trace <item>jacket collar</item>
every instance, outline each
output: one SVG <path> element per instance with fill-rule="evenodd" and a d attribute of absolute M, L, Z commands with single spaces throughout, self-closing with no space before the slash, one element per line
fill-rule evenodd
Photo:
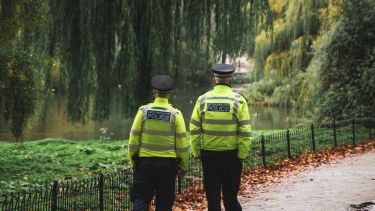
<path fill-rule="evenodd" d="M 232 91 L 232 89 L 229 85 L 225 84 L 217 84 L 216 86 L 215 84 L 214 90 L 217 91 L 225 91 L 229 90 Z"/>
<path fill-rule="evenodd" d="M 166 98 L 156 97 L 154 101 L 154 103 L 157 103 L 168 104 L 168 99 Z"/>

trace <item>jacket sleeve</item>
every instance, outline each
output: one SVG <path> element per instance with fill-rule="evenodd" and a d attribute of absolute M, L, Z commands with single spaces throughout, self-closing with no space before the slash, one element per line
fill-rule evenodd
<path fill-rule="evenodd" d="M 183 116 L 181 112 L 179 110 L 176 120 L 176 154 L 178 159 L 179 157 L 180 161 L 180 162 L 179 166 L 182 170 L 187 171 L 189 167 L 188 165 L 189 163 L 189 155 L 188 148 L 189 148 L 186 135 L 186 128 Z"/>
<path fill-rule="evenodd" d="M 201 133 L 202 128 L 200 110 L 200 104 L 201 96 L 196 102 L 195 106 L 194 107 L 189 126 L 190 136 L 190 143 L 193 156 L 196 158 L 200 157 L 201 153 Z"/>
<path fill-rule="evenodd" d="M 244 102 L 240 108 L 238 114 L 239 125 L 238 142 L 238 155 L 237 155 L 239 159 L 244 159 L 248 157 L 250 152 L 251 140 L 252 132 L 251 125 L 247 102 L 244 98 L 240 99 Z"/>
<path fill-rule="evenodd" d="M 143 110 L 139 109 L 134 119 L 133 125 L 132 125 L 129 137 L 128 152 L 129 160 L 131 164 L 132 167 L 134 167 L 135 161 L 134 163 L 133 156 L 139 152 L 139 147 L 142 125 L 142 111 Z"/>

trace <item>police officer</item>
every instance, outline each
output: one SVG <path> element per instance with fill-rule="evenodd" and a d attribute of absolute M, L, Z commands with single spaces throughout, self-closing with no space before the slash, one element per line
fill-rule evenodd
<path fill-rule="evenodd" d="M 186 138 L 186 130 L 183 116 L 181 112 L 168 103 L 168 99 L 172 96 L 173 81 L 171 77 L 166 75 L 158 75 L 152 78 L 151 84 L 153 88 L 154 102 L 140 107 L 135 117 L 130 134 L 128 151 L 131 163 L 134 168 L 134 180 L 131 197 L 134 204 L 134 211 L 148 211 L 150 203 L 155 193 L 156 197 L 156 211 L 171 211 L 175 197 L 175 182 L 178 171 L 187 171 L 188 167 L 188 144 Z"/>
<path fill-rule="evenodd" d="M 222 189 L 224 205 L 226 210 L 231 211 L 237 211 L 242 210 L 237 198 L 240 183 L 242 167 L 242 161 L 249 155 L 251 136 L 251 128 L 247 102 L 240 94 L 233 92 L 231 85 L 232 81 L 231 76 L 235 69 L 234 65 L 224 64 L 215 64 L 211 66 L 214 76 L 213 81 L 215 85 L 213 90 L 201 95 L 196 102 L 192 115 L 190 123 L 190 139 L 193 156 L 201 159 L 203 168 L 204 183 L 209 211 L 221 211 L 221 189 Z"/>

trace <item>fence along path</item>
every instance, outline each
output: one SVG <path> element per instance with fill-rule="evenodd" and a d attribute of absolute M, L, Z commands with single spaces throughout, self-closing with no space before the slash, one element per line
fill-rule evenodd
<path fill-rule="evenodd" d="M 132 209 L 132 204 L 130 201 L 130 188 L 132 184 L 132 169 L 126 169 L 108 174 L 101 174 L 95 177 L 83 179 L 59 182 L 55 181 L 52 184 L 10 193 L 0 197 L 0 206 L 4 211 L 27 210 L 35 210 L 39 211 L 46 210 L 57 210 L 61 211 L 66 210 L 128 210 Z M 293 158 L 305 151 L 317 151 L 329 147 L 336 147 L 340 145 L 347 144 L 353 145 L 366 143 L 367 141 L 372 139 L 375 126 L 375 118 L 358 118 L 339 121 L 332 120 L 332 122 L 307 125 L 277 133 L 263 136 L 253 139 L 249 157 L 244 163 L 244 168 L 251 168 L 261 165 L 268 166 L 276 165 L 278 160 L 288 157 Z M 177 178 L 177 193 L 181 193 L 186 188 L 194 186 L 202 187 L 202 168 L 199 162 L 190 157 L 190 169 L 184 178 Z"/>

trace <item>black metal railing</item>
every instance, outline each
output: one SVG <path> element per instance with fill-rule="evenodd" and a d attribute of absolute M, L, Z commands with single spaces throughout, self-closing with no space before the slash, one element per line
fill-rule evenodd
<path fill-rule="evenodd" d="M 7 194 L 0 198 L 0 206 L 4 211 L 27 210 L 38 210 L 36 211 L 48 210 L 131 210 L 132 206 L 129 195 L 132 182 L 132 169 L 126 169 L 108 174 L 101 174 L 95 177 L 83 179 L 58 182 L 56 181 L 51 184 Z M 294 158 L 305 151 L 317 151 L 329 147 L 336 147 L 340 145 L 347 144 L 351 145 L 362 144 L 374 138 L 375 118 L 358 118 L 348 120 L 328 122 L 303 126 L 268 135 L 264 135 L 253 139 L 249 158 L 244 163 L 244 168 L 255 167 L 260 165 L 267 166 L 277 165 L 277 161 L 284 158 Z M 202 188 L 202 168 L 200 162 L 190 157 L 190 169 L 184 178 L 178 178 L 176 191 L 180 193 L 185 189 L 191 187 Z"/>

